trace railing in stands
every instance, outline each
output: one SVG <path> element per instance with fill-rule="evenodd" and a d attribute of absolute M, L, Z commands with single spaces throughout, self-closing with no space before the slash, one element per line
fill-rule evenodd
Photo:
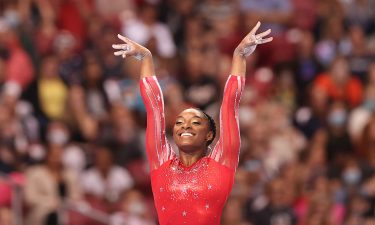
<path fill-rule="evenodd" d="M 60 225 L 69 225 L 69 217 L 67 216 L 67 212 L 70 211 L 75 212 L 88 218 L 100 223 L 108 225 L 110 224 L 110 215 L 107 214 L 103 212 L 93 208 L 87 203 L 83 201 L 82 202 L 74 203 L 67 203 L 69 202 L 64 203 L 62 208 L 60 209 L 59 214 L 59 220 Z"/>

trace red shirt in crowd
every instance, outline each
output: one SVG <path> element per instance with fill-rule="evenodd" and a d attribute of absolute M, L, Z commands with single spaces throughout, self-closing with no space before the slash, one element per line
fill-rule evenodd
<path fill-rule="evenodd" d="M 356 106 L 360 104 L 363 98 L 363 93 L 361 81 L 353 77 L 349 78 L 346 84 L 340 86 L 336 84 L 331 78 L 330 74 L 324 73 L 317 77 L 313 85 L 320 90 L 324 91 L 328 97 L 334 100 L 344 101 L 348 103 L 352 107 Z"/>
<path fill-rule="evenodd" d="M 6 81 L 10 81 L 15 82 L 19 85 L 24 89 L 31 83 L 34 78 L 34 68 L 31 59 L 27 53 L 20 47 L 18 43 L 14 45 L 16 46 L 12 46 L 10 50 L 10 57 L 6 62 L 6 72 L 5 70 L 6 77 Z"/>
<path fill-rule="evenodd" d="M 145 78 L 141 80 L 140 87 L 142 96 L 146 107 L 147 113 L 146 148 L 148 156 L 151 173 L 151 181 L 155 204 L 159 219 L 160 225 L 219 225 L 222 211 L 225 203 L 231 191 L 234 180 L 234 175 L 238 162 L 240 144 L 240 140 L 238 118 L 238 113 L 240 98 L 245 82 L 243 77 L 231 75 L 228 79 L 225 87 L 222 105 L 220 111 L 220 136 L 218 141 L 213 150 L 194 164 L 188 167 L 183 165 L 167 140 L 165 133 L 165 125 L 163 96 L 157 80 L 155 76 Z"/>

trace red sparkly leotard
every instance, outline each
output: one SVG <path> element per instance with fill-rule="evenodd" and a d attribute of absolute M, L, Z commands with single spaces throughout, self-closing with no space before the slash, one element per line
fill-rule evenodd
<path fill-rule="evenodd" d="M 220 111 L 220 136 L 218 142 L 210 153 L 189 167 L 184 166 L 179 160 L 166 138 L 165 131 L 164 106 L 163 96 L 157 80 L 155 76 L 143 78 L 140 83 L 141 94 L 146 107 L 147 113 L 146 148 L 150 166 L 152 188 L 160 225 L 219 225 L 223 207 L 232 188 L 234 179 L 234 175 L 238 162 L 240 143 L 238 116 L 239 103 L 245 80 L 243 77 L 231 75 L 228 79 L 224 91 L 223 100 Z"/>

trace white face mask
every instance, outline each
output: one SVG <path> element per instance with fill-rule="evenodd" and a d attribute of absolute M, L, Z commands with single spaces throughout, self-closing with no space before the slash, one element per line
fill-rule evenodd
<path fill-rule="evenodd" d="M 4 18 L 7 23 L 12 27 L 18 27 L 18 26 L 20 23 L 20 17 L 18 12 L 16 11 L 18 10 L 9 9 L 4 12 Z"/>
<path fill-rule="evenodd" d="M 241 106 L 239 110 L 239 118 L 240 124 L 250 125 L 254 122 L 255 116 L 255 114 L 251 107 L 247 106 Z"/>
<path fill-rule="evenodd" d="M 57 129 L 55 129 L 48 133 L 47 137 L 47 141 L 50 143 L 54 144 L 63 145 L 67 143 L 69 138 L 67 133 L 65 131 Z"/>
<path fill-rule="evenodd" d="M 36 161 L 39 161 L 44 159 L 46 155 L 46 150 L 40 145 L 36 144 L 36 145 L 31 146 L 29 150 L 29 154 L 30 158 Z"/>
<path fill-rule="evenodd" d="M 345 183 L 349 185 L 356 185 L 360 183 L 362 176 L 361 171 L 359 169 L 355 168 L 350 168 L 352 169 L 346 169 L 342 175 L 342 177 Z"/>
<path fill-rule="evenodd" d="M 335 126 L 344 126 L 347 119 L 347 114 L 345 110 L 343 110 L 339 109 L 341 110 L 336 110 L 332 112 L 328 115 L 328 121 L 330 125 Z"/>
<path fill-rule="evenodd" d="M 83 170 L 86 164 L 86 160 L 85 155 L 83 151 L 80 147 L 73 145 L 71 145 L 65 148 L 62 160 L 65 167 L 78 172 L 84 171 Z"/>
<path fill-rule="evenodd" d="M 130 214 L 137 215 L 141 215 L 145 213 L 146 211 L 146 209 L 145 204 L 139 201 L 135 202 L 130 203 L 129 208 L 128 206 L 128 211 Z"/>

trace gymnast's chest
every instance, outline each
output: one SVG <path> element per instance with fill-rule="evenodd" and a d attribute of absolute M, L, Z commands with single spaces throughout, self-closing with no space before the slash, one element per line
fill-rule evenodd
<path fill-rule="evenodd" d="M 164 200 L 162 201 L 169 200 L 172 202 L 181 203 L 185 202 L 202 200 L 203 201 L 213 200 L 221 203 L 225 200 L 231 189 L 233 182 L 233 172 L 228 168 L 219 164 L 215 161 L 209 158 L 205 157 L 190 167 L 185 167 L 177 160 L 172 160 L 161 167 L 152 173 L 152 185 L 155 201 Z"/>

